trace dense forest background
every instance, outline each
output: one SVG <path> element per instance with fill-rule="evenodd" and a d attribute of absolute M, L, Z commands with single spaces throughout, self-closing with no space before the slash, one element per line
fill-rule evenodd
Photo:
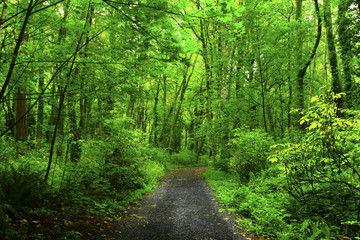
<path fill-rule="evenodd" d="M 279 239 L 336 239 L 349 237 L 360 240 L 360 154 L 359 150 L 360 94 L 360 0 L 138 0 L 2 0 L 0 27 L 0 224 L 4 231 L 1 236 L 21 236 L 19 221 L 29 215 L 53 216 L 57 211 L 62 217 L 82 214 L 107 215 L 124 209 L 126 205 L 154 187 L 166 170 L 176 166 L 200 164 L 209 164 L 208 180 L 228 208 L 244 216 L 239 221 L 251 232 Z M 66 230 L 69 226 L 58 223 L 61 227 L 54 235 L 68 234 L 71 239 L 80 238 L 81 232 Z"/>

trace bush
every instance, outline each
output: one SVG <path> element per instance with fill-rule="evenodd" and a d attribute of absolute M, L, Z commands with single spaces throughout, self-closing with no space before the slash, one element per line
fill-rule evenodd
<path fill-rule="evenodd" d="M 216 156 L 214 161 L 210 160 L 210 165 L 215 168 L 225 172 L 227 173 L 231 171 L 230 163 L 229 162 L 229 158 L 224 157 L 221 153 L 217 155 Z"/>
<path fill-rule="evenodd" d="M 252 131 L 247 128 L 243 127 L 244 128 L 237 129 L 235 133 L 235 138 L 231 142 L 231 152 L 233 153 L 230 159 L 229 168 L 237 174 L 241 182 L 245 183 L 249 181 L 251 173 L 258 174 L 261 170 L 265 169 L 269 166 L 267 159 L 270 153 L 270 146 L 274 144 L 273 139 L 266 133 L 260 130 L 252 130 Z"/>
<path fill-rule="evenodd" d="M 149 160 L 147 160 L 141 165 L 139 170 L 144 178 L 144 182 L 147 188 L 154 188 L 157 184 L 158 180 L 165 174 L 165 170 L 164 166 L 160 163 L 155 161 Z"/>
<path fill-rule="evenodd" d="M 176 165 L 187 166 L 192 166 L 198 164 L 197 159 L 196 153 L 190 150 L 184 150 L 178 153 L 174 153 L 171 155 L 171 159 L 172 163 Z"/>
<path fill-rule="evenodd" d="M 141 150 L 142 156 L 142 157 L 151 161 L 154 161 L 160 164 L 167 170 L 171 169 L 173 166 L 169 152 L 162 148 L 157 148 L 146 145 L 147 146 L 142 146 Z"/>

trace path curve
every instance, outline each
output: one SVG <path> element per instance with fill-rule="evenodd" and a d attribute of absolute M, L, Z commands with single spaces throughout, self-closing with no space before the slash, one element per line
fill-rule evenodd
<path fill-rule="evenodd" d="M 217 202 L 205 180 L 202 173 L 207 169 L 204 167 L 192 167 L 190 168 L 179 168 L 169 171 L 160 183 L 159 187 L 154 191 L 144 197 L 134 209 L 130 210 L 133 217 L 125 223 L 120 222 L 112 227 L 107 233 L 105 238 L 104 234 L 100 239 L 149 240 L 167 240 L 172 239 L 191 240 L 195 239 L 204 240 L 222 240 L 251 239 L 243 237 L 242 230 L 236 227 L 235 220 L 232 216 L 220 211 L 221 207 Z"/>

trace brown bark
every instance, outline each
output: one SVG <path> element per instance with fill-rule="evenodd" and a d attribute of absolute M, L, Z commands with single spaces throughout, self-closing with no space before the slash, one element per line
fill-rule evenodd
<path fill-rule="evenodd" d="M 22 88 L 18 88 L 16 95 L 16 121 L 18 121 L 18 122 L 15 129 L 15 140 L 18 141 L 26 141 L 28 136 L 28 123 L 26 113 L 26 94 L 24 89 Z"/>

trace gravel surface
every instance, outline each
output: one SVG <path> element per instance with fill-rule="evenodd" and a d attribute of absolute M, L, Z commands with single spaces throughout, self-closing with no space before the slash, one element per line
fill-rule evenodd
<path fill-rule="evenodd" d="M 221 211 L 221 207 L 217 202 L 202 174 L 207 169 L 204 167 L 193 167 L 189 168 L 179 168 L 170 170 L 160 183 L 159 187 L 151 193 L 145 196 L 141 202 L 134 208 L 129 213 L 132 217 L 124 223 L 120 222 L 112 227 L 110 230 L 99 239 L 139 240 L 144 239 L 148 240 L 153 239 L 159 240 L 176 239 L 226 240 L 245 239 L 252 239 L 249 237 L 244 237 L 241 229 L 236 228 L 233 216 Z"/>

